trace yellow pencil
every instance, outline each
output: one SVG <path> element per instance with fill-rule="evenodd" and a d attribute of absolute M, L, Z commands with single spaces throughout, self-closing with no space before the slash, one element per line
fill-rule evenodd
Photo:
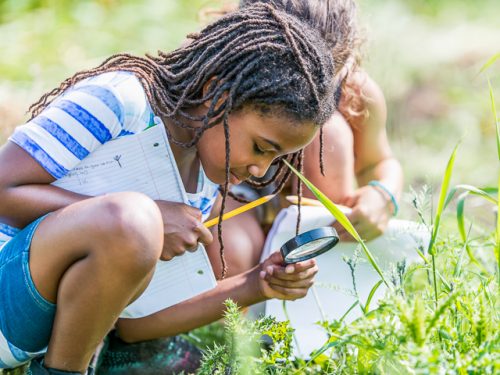
<path fill-rule="evenodd" d="M 223 221 L 240 214 L 260 205 L 267 202 L 272 199 L 275 195 L 268 195 L 258 199 L 254 201 L 237 208 L 224 214 L 222 218 Z M 210 220 L 204 223 L 204 226 L 208 228 L 213 226 L 219 223 L 219 217 Z"/>
<path fill-rule="evenodd" d="M 304 206 L 311 206 L 324 207 L 324 206 L 319 200 L 303 197 L 301 199 L 301 205 Z M 298 203 L 298 196 L 296 195 L 288 195 L 290 196 L 286 196 L 286 200 L 291 203 L 297 205 Z M 336 204 L 337 207 L 345 214 L 349 214 L 352 210 L 352 209 L 346 206 L 340 204 Z"/>
<path fill-rule="evenodd" d="M 323 204 L 319 201 L 314 199 L 303 197 L 301 199 L 301 204 L 305 206 L 321 206 L 322 208 Z M 296 195 L 288 195 L 290 196 L 286 196 L 286 200 L 291 203 L 297 205 L 298 203 L 298 196 Z"/>

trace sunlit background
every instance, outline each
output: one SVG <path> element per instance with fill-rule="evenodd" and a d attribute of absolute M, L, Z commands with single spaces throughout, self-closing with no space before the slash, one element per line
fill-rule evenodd
<path fill-rule="evenodd" d="M 495 141 L 494 119 L 491 109 L 487 79 L 491 80 L 494 92 L 500 99 L 500 59 L 483 74 L 478 72 L 489 58 L 500 51 L 500 31 L 498 18 L 500 4 L 498 0 L 364 0 L 359 2 L 359 16 L 366 40 L 364 47 L 364 66 L 383 89 L 389 106 L 388 128 L 394 151 L 401 161 L 405 170 L 407 191 L 410 185 L 416 187 L 425 183 L 435 186 L 439 184 L 448 158 L 454 146 L 461 140 L 453 181 L 481 186 L 494 185 L 498 164 Z M 222 1 L 182 0 L 0 0 L 0 141 L 4 141 L 15 126 L 24 122 L 28 106 L 44 92 L 79 70 L 95 66 L 111 54 L 124 51 L 136 54 L 173 49 L 179 45 L 186 34 L 199 28 L 205 20 L 204 12 L 222 6 Z"/>

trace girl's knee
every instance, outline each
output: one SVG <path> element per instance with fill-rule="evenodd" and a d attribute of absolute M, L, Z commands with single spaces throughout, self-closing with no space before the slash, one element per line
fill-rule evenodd
<path fill-rule="evenodd" d="M 143 194 L 131 192 L 110 194 L 102 197 L 97 204 L 95 216 L 97 222 L 93 225 L 96 230 L 96 241 L 106 245 L 106 256 L 119 257 L 122 261 L 138 266 L 143 266 L 147 269 L 155 265 L 160 256 L 163 245 L 163 223 L 160 211 L 155 202 Z"/>
<path fill-rule="evenodd" d="M 231 223 L 230 229 L 226 229 L 224 233 L 224 247 L 226 248 L 225 257 L 228 268 L 228 276 L 233 276 L 243 272 L 247 271 L 259 263 L 265 239 L 264 234 L 258 222 L 246 221 L 243 226 L 240 219 L 240 225 L 236 225 L 236 222 Z M 216 274 L 220 274 L 222 267 L 220 257 L 220 245 L 217 240 L 207 249 L 210 260 Z"/>

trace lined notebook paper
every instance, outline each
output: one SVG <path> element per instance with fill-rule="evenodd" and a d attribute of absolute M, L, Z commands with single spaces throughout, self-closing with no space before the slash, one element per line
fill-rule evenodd
<path fill-rule="evenodd" d="M 113 192 L 132 191 L 144 193 L 153 199 L 187 203 L 187 197 L 172 153 L 163 126 L 154 126 L 138 134 L 126 136 L 106 143 L 87 157 L 64 177 L 52 184 L 77 193 L 94 196 Z M 192 253 L 188 252 L 169 261 L 158 261 L 152 280 L 142 295 L 124 310 L 120 317 L 137 318 L 149 315 L 211 289 L 216 286 L 216 280 L 203 244 L 199 244 L 198 250 Z"/>

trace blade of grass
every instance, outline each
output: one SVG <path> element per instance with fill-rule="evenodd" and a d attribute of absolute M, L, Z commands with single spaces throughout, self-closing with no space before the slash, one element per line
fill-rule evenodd
<path fill-rule="evenodd" d="M 496 193 L 497 193 L 497 189 L 488 188 L 486 189 L 482 189 L 469 185 L 464 184 L 460 184 L 455 186 L 456 189 L 461 189 L 465 190 L 470 193 L 481 197 L 496 205 L 497 203 L 497 199 L 496 199 L 492 196 L 489 194 Z M 489 190 L 492 193 L 488 193 Z"/>
<path fill-rule="evenodd" d="M 301 351 L 299 343 L 297 336 L 294 331 L 292 334 L 293 340 L 296 346 L 297 352 L 298 352 L 300 357 L 303 357 L 302 351 Z M 282 303 L 282 307 L 285 317 L 288 322 L 291 322 L 288 312 L 286 301 L 287 300 L 283 300 Z"/>
<path fill-rule="evenodd" d="M 469 194 L 475 195 L 481 197 L 490 202 L 496 205 L 498 204 L 498 200 L 491 195 L 498 193 L 498 188 L 488 187 L 480 189 L 471 185 L 459 184 L 451 189 L 445 204 L 445 207 L 459 188 L 466 191 L 460 195 L 457 200 L 457 224 L 462 241 L 464 241 L 466 251 L 471 261 L 477 265 L 482 271 L 488 274 L 490 273 L 486 269 L 475 257 L 466 239 L 465 228 L 465 218 L 464 214 L 465 200 Z"/>
<path fill-rule="evenodd" d="M 453 168 L 459 144 L 457 144 L 454 149 L 451 155 L 446 168 L 442 183 L 434 222 L 433 226 L 433 230 L 431 235 L 431 239 L 429 243 L 428 252 L 431 255 L 434 287 L 435 301 L 436 309 L 438 305 L 438 293 L 436 272 L 435 255 L 434 246 L 437 236 L 439 230 L 441 217 L 444 207 L 451 178 Z"/>
<path fill-rule="evenodd" d="M 455 187 L 450 188 L 449 193 L 448 191 L 447 197 L 444 204 L 444 208 L 445 210 L 455 195 L 458 189 L 456 185 Z"/>
<path fill-rule="evenodd" d="M 450 188 L 445 201 L 444 208 L 445 210 L 459 189 L 463 189 L 468 190 L 473 194 L 481 196 L 495 204 L 497 203 L 496 199 L 492 197 L 493 194 L 497 194 L 498 189 L 493 187 L 486 187 L 480 189 L 470 185 L 460 184 Z"/>
<path fill-rule="evenodd" d="M 371 290 L 369 294 L 366 302 L 364 307 L 365 313 L 369 312 L 369 307 L 372 299 L 375 293 L 379 287 L 382 283 L 382 280 L 379 280 L 374 286 Z"/>
<path fill-rule="evenodd" d="M 469 230 L 464 240 L 464 244 L 462 248 L 456 265 L 454 271 L 453 275 L 454 277 L 458 277 L 459 276 L 461 272 L 464 255 L 465 252 L 469 252 L 469 250 L 467 250 L 468 246 L 468 239 L 470 235 L 470 232 L 472 228 L 472 222 L 469 228 Z M 465 230 L 463 227 L 464 231 L 464 235 L 465 234 Z"/>
<path fill-rule="evenodd" d="M 500 288 L 500 173 L 498 173 L 498 187 L 497 206 L 497 210 L 496 241 L 496 248 L 497 262 L 498 284 Z"/>
<path fill-rule="evenodd" d="M 497 167 L 498 179 L 498 185 L 497 208 L 496 243 L 497 272 L 499 288 L 500 286 L 500 172 Z M 498 158 L 500 161 L 500 126 L 499 119 L 497 114 L 494 95 L 490 80 L 488 78 L 488 83 L 490 96 L 491 106 L 495 122 L 496 130 L 497 150 Z M 491 60 L 487 62 L 488 66 L 492 64 L 499 56 L 500 54 L 496 54 Z"/>
<path fill-rule="evenodd" d="M 337 337 L 333 336 L 329 338 L 325 344 L 318 349 L 311 353 L 311 357 L 307 363 L 303 366 L 299 367 L 293 374 L 305 374 L 304 369 L 308 367 L 312 362 L 322 354 L 329 349 L 345 343 L 350 341 L 355 335 L 347 335 L 349 336 Z M 336 340 L 332 340 L 333 337 Z"/>
<path fill-rule="evenodd" d="M 456 212 L 457 220 L 457 224 L 459 232 L 461 238 L 464 243 L 465 249 L 471 261 L 479 267 L 480 267 L 482 271 L 488 273 L 488 272 L 483 266 L 475 257 L 469 245 L 468 236 L 465 230 L 465 218 L 464 214 L 465 200 L 469 194 L 470 190 L 468 190 L 460 195 L 457 201 L 457 207 Z M 491 197 L 487 193 L 486 196 Z"/>
<path fill-rule="evenodd" d="M 481 68 L 478 74 L 480 74 L 482 73 L 490 67 L 496 60 L 500 58 L 500 53 L 497 53 L 491 57 Z"/>
<path fill-rule="evenodd" d="M 359 304 L 359 300 L 355 302 L 354 302 L 344 314 L 339 320 L 339 322 L 342 322 L 353 309 Z"/>
<path fill-rule="evenodd" d="M 496 129 L 497 150 L 498 158 L 500 161 L 500 124 L 496 109 L 495 100 L 493 91 L 490 80 L 488 79 L 489 92 L 490 96 L 491 106 L 494 118 Z"/>
<path fill-rule="evenodd" d="M 444 277 L 440 274 L 438 270 L 436 270 L 437 275 L 441 281 L 448 291 L 450 291 L 452 290 L 451 286 Z M 425 263 L 426 265 L 430 265 L 431 262 L 427 259 L 427 257 L 423 254 L 421 250 L 417 248 L 416 250 L 418 254 L 422 259 Z"/>
<path fill-rule="evenodd" d="M 332 214 L 335 218 L 347 231 L 361 246 L 367 258 L 388 288 L 392 290 L 392 288 L 385 278 L 381 269 L 373 256 L 359 235 L 354 227 L 344 213 L 327 197 L 296 169 L 285 160 L 284 162 L 311 191 L 316 197 Z"/>
<path fill-rule="evenodd" d="M 428 253 L 433 255 L 434 249 L 434 244 L 439 230 L 441 217 L 442 213 L 446 199 L 448 190 L 450 183 L 452 172 L 459 144 L 457 144 L 454 149 L 451 155 L 446 168 L 442 183 L 438 202 L 438 206 L 436 212 L 431 239 L 428 248 Z"/>

